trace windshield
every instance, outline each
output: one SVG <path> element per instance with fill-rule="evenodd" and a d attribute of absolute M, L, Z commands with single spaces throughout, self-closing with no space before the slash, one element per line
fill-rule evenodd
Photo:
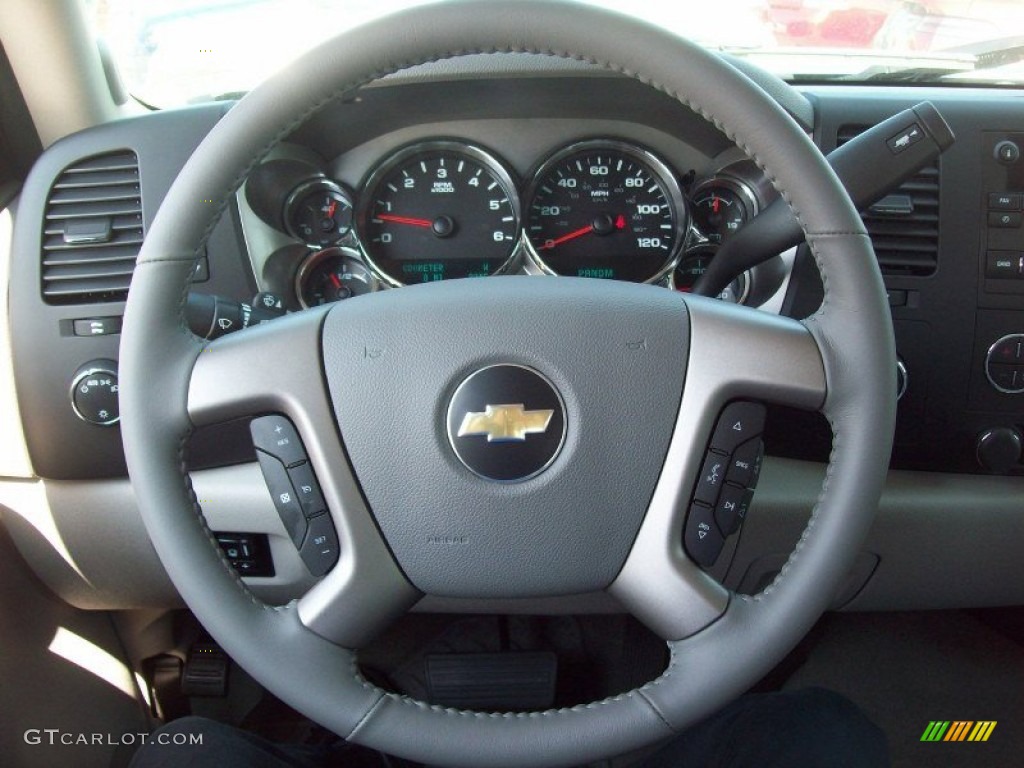
<path fill-rule="evenodd" d="M 587 0 L 640 17 L 713 48 L 747 57 L 791 82 L 858 81 L 993 83 L 1016 86 L 1024 83 L 1024 2 L 1017 0 L 733 0 L 727 3 L 641 2 L 634 0 Z M 83 0 L 97 35 L 105 40 L 131 93 L 145 103 L 161 107 L 240 95 L 322 40 L 381 15 L 418 3 L 413 0 L 151 0 Z"/>

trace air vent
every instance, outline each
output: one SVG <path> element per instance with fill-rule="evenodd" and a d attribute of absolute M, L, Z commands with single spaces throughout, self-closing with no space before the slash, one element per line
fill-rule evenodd
<path fill-rule="evenodd" d="M 134 152 L 126 150 L 87 158 L 65 169 L 52 187 L 45 211 L 42 250 L 42 290 L 45 301 L 54 304 L 93 303 L 124 300 L 143 238 L 143 228 L 138 161 Z"/>
<path fill-rule="evenodd" d="M 928 165 L 882 200 L 860 214 L 871 237 L 881 271 L 885 275 L 916 276 L 928 276 L 936 271 L 938 261 L 940 172 L 937 159 L 933 164 Z M 840 127 L 837 138 L 837 147 L 864 131 L 867 126 L 847 126 Z"/>

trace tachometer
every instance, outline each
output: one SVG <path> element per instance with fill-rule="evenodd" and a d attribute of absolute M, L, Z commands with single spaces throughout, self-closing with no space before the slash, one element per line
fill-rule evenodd
<path fill-rule="evenodd" d="M 367 262 L 387 281 L 395 285 L 496 274 L 506 269 L 515 254 L 520 232 L 519 202 L 513 181 L 500 162 L 481 148 L 447 140 L 409 146 L 389 158 L 374 172 L 364 186 L 358 220 L 358 233 Z"/>
<path fill-rule="evenodd" d="M 537 171 L 527 196 L 526 224 L 530 254 L 544 270 L 560 275 L 616 279 L 638 282 L 653 282 L 667 275 L 677 259 L 687 226 L 686 212 L 679 187 L 668 167 L 649 152 L 626 143 L 601 140 L 574 144 L 556 153 Z"/>

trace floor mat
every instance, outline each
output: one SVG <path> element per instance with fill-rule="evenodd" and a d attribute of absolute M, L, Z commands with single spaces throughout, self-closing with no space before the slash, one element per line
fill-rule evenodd
<path fill-rule="evenodd" d="M 1024 765 L 1024 648 L 964 612 L 945 612 L 849 614 L 831 615 L 820 629 L 820 642 L 786 685 L 787 689 L 818 685 L 841 692 L 857 702 L 888 735 L 893 768 L 1006 768 Z M 922 736 L 931 721 L 997 721 L 987 742 L 921 742 Z"/>

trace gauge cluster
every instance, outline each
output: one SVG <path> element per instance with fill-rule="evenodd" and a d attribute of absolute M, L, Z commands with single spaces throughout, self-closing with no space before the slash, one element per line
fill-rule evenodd
<path fill-rule="evenodd" d="M 698 178 L 693 170 L 681 173 L 644 146 L 619 139 L 603 138 L 569 143 L 537 161 L 527 179 L 519 180 L 501 156 L 475 142 L 438 138 L 408 144 L 377 160 L 353 192 L 310 163 L 272 159 L 256 169 L 247 183 L 246 196 L 254 213 L 266 224 L 306 245 L 293 267 L 295 303 L 308 307 L 345 299 L 385 287 L 515 272 L 654 283 L 688 292 L 724 241 L 755 215 L 763 204 L 759 176 L 752 164 L 740 161 Z M 719 298 L 742 304 L 750 294 L 750 275 L 742 275 Z"/>

